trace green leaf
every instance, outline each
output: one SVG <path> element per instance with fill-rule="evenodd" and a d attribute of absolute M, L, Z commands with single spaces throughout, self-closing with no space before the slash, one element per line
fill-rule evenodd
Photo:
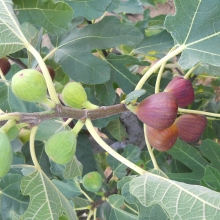
<path fill-rule="evenodd" d="M 156 51 L 156 53 L 168 52 L 166 51 L 173 47 L 173 40 L 171 36 L 167 31 L 164 31 L 160 33 L 149 37 L 145 36 L 143 40 L 135 47 L 134 52 L 136 53 L 140 53 L 144 54 L 148 53 L 152 51 Z"/>
<path fill-rule="evenodd" d="M 27 196 L 22 195 L 20 191 L 20 185 L 22 177 L 22 175 L 16 174 L 9 174 L 0 179 L 1 197 L 1 206 L 0 211 L 3 218 L 4 219 L 10 219 L 10 217 L 12 213 L 13 212 L 18 215 L 22 215 L 24 213 L 28 206 L 29 202 L 29 197 Z"/>
<path fill-rule="evenodd" d="M 96 24 L 88 25 L 82 28 L 74 28 L 69 31 L 65 34 L 58 38 L 54 36 L 50 36 L 52 44 L 55 46 L 54 53 L 55 51 L 55 61 L 61 65 L 63 69 L 73 80 L 87 84 L 101 84 L 108 81 L 110 78 L 110 68 L 108 64 L 104 61 L 98 58 L 91 54 L 92 49 L 105 49 L 117 46 L 121 44 L 134 45 L 138 43 L 142 38 L 142 36 L 138 29 L 131 25 L 121 23 L 120 20 L 114 17 L 110 16 L 111 17 L 106 17 Z"/>
<path fill-rule="evenodd" d="M 141 5 L 140 1 L 132 0 L 127 0 L 125 1 L 120 1 L 120 4 L 118 8 L 113 11 L 116 13 L 120 13 L 120 12 L 132 14 L 141 14 L 144 10 L 143 6 Z"/>
<path fill-rule="evenodd" d="M 96 0 L 90 1 L 92 0 L 84 0 L 70 1 L 68 0 L 68 4 L 73 8 L 74 12 L 74 17 L 84 16 L 87 20 L 90 20 L 98 18 L 102 16 L 111 2 L 111 0 L 101 0 L 103 1 Z"/>
<path fill-rule="evenodd" d="M 82 174 L 83 167 L 81 163 L 77 160 L 77 159 L 75 155 L 72 160 L 68 163 L 67 162 L 66 167 L 64 171 L 63 176 L 66 180 L 67 179 L 73 178 L 77 176 L 81 176 Z"/>
<path fill-rule="evenodd" d="M 213 0 L 212 2 L 203 0 L 193 0 L 195 1 L 188 0 L 184 1 L 183 5 L 181 0 L 175 0 L 176 12 L 175 16 L 168 16 L 165 21 L 165 27 L 171 34 L 175 41 L 179 45 L 184 45 L 185 48 L 181 55 L 179 62 L 184 69 L 188 69 L 192 67 L 196 64 L 200 62 L 204 62 L 216 66 L 218 66 L 220 62 L 219 52 L 220 50 L 220 46 L 219 42 L 220 38 L 219 34 L 220 32 L 220 27 L 219 23 L 220 19 L 220 9 L 218 0 Z"/>
<path fill-rule="evenodd" d="M 21 23 L 28 21 L 33 24 L 36 25 L 40 26 L 47 30 L 49 32 L 58 35 L 63 33 L 69 28 L 71 24 L 71 20 L 73 17 L 73 11 L 71 7 L 67 4 L 62 2 L 54 3 L 53 0 L 43 1 L 45 2 L 39 1 L 33 1 L 25 0 L 21 1 L 17 0 L 13 0 L 13 1 L 16 6 L 15 12 L 18 13 L 18 18 Z"/>
<path fill-rule="evenodd" d="M 124 200 L 122 196 L 118 195 L 112 195 L 108 197 L 108 202 L 111 206 L 111 208 L 112 208 L 110 213 L 109 220 L 119 220 L 123 219 L 130 220 L 137 220 L 137 216 L 130 213 L 126 212 L 122 209 L 121 208 L 124 204 Z"/>
<path fill-rule="evenodd" d="M 110 155 L 108 155 L 107 158 L 107 163 L 109 164 L 113 171 L 114 175 L 120 179 L 124 176 L 125 176 L 127 172 L 126 170 L 127 166 L 120 162 L 112 156 Z M 129 160 L 134 163 L 138 162 L 140 159 L 140 148 L 137 147 L 131 144 L 128 144 L 124 149 L 124 153 L 122 153 L 122 157 L 123 156 Z"/>
<path fill-rule="evenodd" d="M 204 176 L 202 180 L 203 182 L 204 180 L 205 186 L 206 186 L 211 189 L 216 191 L 220 192 L 220 172 L 216 169 L 210 166 L 207 166 L 205 172 Z"/>
<path fill-rule="evenodd" d="M 89 199 L 85 199 L 80 197 L 74 197 L 76 198 L 72 198 L 72 200 L 74 203 L 76 208 L 89 206 L 90 205 L 90 201 L 87 200 Z"/>
<path fill-rule="evenodd" d="M 122 142 L 127 136 L 128 138 L 128 135 L 124 127 L 119 119 L 112 121 L 108 124 L 106 128 L 111 135 L 117 140 Z"/>
<path fill-rule="evenodd" d="M 201 186 L 195 185 L 189 185 L 184 183 L 178 182 L 163 178 L 156 175 L 150 174 L 142 175 L 130 181 L 129 187 L 130 193 L 138 199 L 144 206 L 148 207 L 154 204 L 159 204 L 168 214 L 170 219 L 174 219 L 177 217 L 180 219 L 214 219 L 220 217 L 220 210 L 219 206 L 220 202 L 220 194 L 216 192 Z"/>
<path fill-rule="evenodd" d="M 52 181 L 59 190 L 64 196 L 70 200 L 71 199 L 74 197 L 76 197 L 82 194 L 81 189 L 77 180 L 77 179 L 73 178 L 75 179 L 68 180 L 68 182 L 63 182 L 59 180 L 53 179 Z"/>
<path fill-rule="evenodd" d="M 43 215 L 43 219 L 56 219 L 60 216 L 65 212 L 69 219 L 77 220 L 76 214 L 69 202 L 61 193 L 44 173 L 40 171 L 36 171 L 30 175 L 23 178 L 21 184 L 21 190 L 24 195 L 30 195 L 31 201 L 26 212 L 24 214 L 22 219 L 28 219 L 33 218 L 33 216 L 37 219 L 41 220 Z"/>
<path fill-rule="evenodd" d="M 126 96 L 125 103 L 127 104 L 132 101 L 135 100 L 141 96 L 146 93 L 146 90 L 140 89 L 142 90 L 136 90 L 130 93 Z"/>
<path fill-rule="evenodd" d="M 205 169 L 208 164 L 209 164 L 207 160 L 205 160 L 199 152 L 198 150 L 197 150 L 193 147 L 182 141 L 178 140 L 175 145 L 171 149 L 166 152 L 170 154 L 174 157 L 174 158 L 180 161 L 193 171 L 189 173 L 166 173 L 171 179 L 180 181 L 193 184 L 199 184 L 200 180 L 204 175 Z"/>

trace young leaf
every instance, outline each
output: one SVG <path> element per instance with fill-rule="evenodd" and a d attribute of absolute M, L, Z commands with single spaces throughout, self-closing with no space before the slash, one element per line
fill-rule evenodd
<path fill-rule="evenodd" d="M 77 220 L 76 214 L 69 202 L 61 193 L 50 180 L 42 171 L 36 171 L 30 175 L 23 178 L 21 184 L 21 190 L 24 195 L 30 195 L 31 201 L 26 212 L 25 212 L 22 219 L 27 219 L 31 218 L 35 215 L 35 219 L 42 219 L 42 215 L 44 219 L 56 219 L 60 216 L 65 212 L 69 219 Z"/>
<path fill-rule="evenodd" d="M 146 90 L 145 90 L 141 89 L 143 90 L 135 90 L 127 95 L 125 101 L 126 105 L 127 104 L 132 101 L 135 100 L 141 96 L 146 93 Z"/>
<path fill-rule="evenodd" d="M 68 28 L 71 24 L 71 20 L 73 16 L 73 11 L 69 5 L 63 2 L 59 2 L 55 3 L 51 0 L 46 1 L 42 2 L 43 1 L 34 2 L 36 1 L 23 0 L 22 2 L 18 0 L 13 0 L 14 4 L 16 5 L 16 9 L 15 10 L 18 14 L 18 18 L 21 23 L 23 23 L 27 21 L 27 20 L 31 23 L 42 27 L 48 31 L 49 32 L 58 35 L 64 33 Z"/>
<path fill-rule="evenodd" d="M 171 34 L 175 41 L 179 45 L 184 45 L 185 48 L 181 55 L 179 62 L 184 69 L 188 69 L 192 67 L 199 62 L 203 62 L 208 63 L 215 66 L 218 66 L 220 62 L 220 55 L 219 57 L 220 46 L 219 42 L 220 38 L 219 34 L 220 32 L 220 9 L 218 0 L 209 1 L 203 0 L 185 0 L 184 3 L 180 0 L 175 0 L 176 12 L 175 16 L 168 16 L 165 21 L 165 27 Z"/>

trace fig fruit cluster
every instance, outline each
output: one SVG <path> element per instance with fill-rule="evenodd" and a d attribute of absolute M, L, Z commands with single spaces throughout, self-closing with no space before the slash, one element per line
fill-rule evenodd
<path fill-rule="evenodd" d="M 176 119 L 177 115 L 178 107 L 186 107 L 194 101 L 194 90 L 191 82 L 188 80 L 181 77 L 175 77 L 167 86 L 163 92 L 156 94 L 152 95 L 145 99 L 137 105 L 136 115 L 141 121 L 147 125 L 146 133 L 151 146 L 160 151 L 165 151 L 170 149 L 175 143 L 178 137 L 184 141 L 188 143 L 193 143 L 198 141 L 205 129 L 207 124 L 207 120 L 205 116 L 201 115 L 189 114 L 182 115 Z"/>

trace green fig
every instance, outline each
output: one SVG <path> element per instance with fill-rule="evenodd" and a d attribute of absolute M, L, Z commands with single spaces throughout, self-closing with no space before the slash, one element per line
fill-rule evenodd
<path fill-rule="evenodd" d="M 13 153 L 12 149 L 11 144 L 7 135 L 5 132 L 0 130 L 0 177 L 2 177 L 6 175 L 10 169 L 12 163 L 13 157 Z"/>
<path fill-rule="evenodd" d="M 101 189 L 102 185 L 102 177 L 99 172 L 94 171 L 89 173 L 88 173 L 83 177 L 82 182 L 83 185 L 85 189 L 91 192 L 97 192 Z"/>
<path fill-rule="evenodd" d="M 73 108 L 81 109 L 83 108 L 83 104 L 87 101 L 87 95 L 83 87 L 80 83 L 74 82 L 69 82 L 64 88 L 62 92 L 62 97 L 63 101 L 65 104 L 66 105 Z"/>
<path fill-rule="evenodd" d="M 20 140 L 23 144 L 29 141 L 30 137 L 30 135 L 31 131 L 28 129 L 22 128 L 19 133 L 19 136 L 18 136 Z"/>
<path fill-rule="evenodd" d="M 47 87 L 46 82 L 43 75 L 38 71 L 33 69 L 25 69 L 16 73 L 12 78 L 11 87 L 12 85 L 12 90 L 15 95 L 16 96 L 22 100 L 30 102 L 39 102 L 39 103 L 46 99 L 47 91 Z"/>
<path fill-rule="evenodd" d="M 46 153 L 51 160 L 59 164 L 65 164 L 69 162 L 70 162 L 74 155 L 76 150 L 76 138 L 75 134 L 71 131 L 63 131 L 58 133 L 57 133 L 50 137 L 46 143 L 45 145 L 45 149 Z"/>

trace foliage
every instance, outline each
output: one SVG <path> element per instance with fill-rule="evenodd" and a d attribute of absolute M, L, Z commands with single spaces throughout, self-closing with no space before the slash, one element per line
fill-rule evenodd
<path fill-rule="evenodd" d="M 220 144 L 219 104 L 220 22 L 220 8 L 218 0 L 175 0 L 176 15 L 161 15 L 151 18 L 148 6 L 157 7 L 158 4 L 164 4 L 166 0 L 129 0 L 125 1 L 113 0 L 88 0 L 84 1 L 66 0 L 0 0 L 0 58 L 7 58 L 11 64 L 11 70 L 6 74 L 0 64 L 0 105 L 1 113 L 0 118 L 1 130 L 5 139 L 0 140 L 1 163 L 5 164 L 6 152 L 2 150 L 5 142 L 13 153 L 13 161 L 8 173 L 0 167 L 2 175 L 0 179 L 1 191 L 0 219 L 61 219 L 84 219 L 83 214 L 88 219 L 127 220 L 166 219 L 220 219 Z M 178 115 L 189 113 L 204 115 L 209 119 L 206 129 L 198 142 L 190 144 L 178 139 L 172 148 L 164 153 L 151 148 L 147 137 L 144 133 L 146 129 L 134 114 L 140 101 L 153 94 L 164 91 L 167 85 L 177 74 L 192 82 L 195 95 L 194 102 L 185 108 L 178 108 Z M 34 69 L 40 66 L 47 88 L 46 99 L 35 102 L 25 98 L 19 99 L 11 88 L 12 78 L 19 70 L 22 75 L 23 69 Z M 74 81 L 83 90 L 76 90 L 86 98 L 81 100 L 80 107 L 74 108 L 66 106 L 61 93 L 67 84 Z M 93 171 L 98 171 L 101 189 L 88 191 L 82 184 L 82 177 Z M 68 153 L 68 161 L 62 162 L 67 140 L 63 140 L 65 131 L 77 138 L 76 153 L 74 144 L 74 156 Z M 51 147 L 58 145 L 50 158 L 45 150 L 49 139 L 57 133 L 59 137 Z M 18 86 L 18 90 L 26 97 L 30 96 L 37 86 L 28 91 Z M 55 69 L 55 80 L 51 79 L 47 65 Z M 140 161 L 146 165 L 146 170 L 136 165 Z M 59 160 L 53 160 L 55 155 Z"/>

